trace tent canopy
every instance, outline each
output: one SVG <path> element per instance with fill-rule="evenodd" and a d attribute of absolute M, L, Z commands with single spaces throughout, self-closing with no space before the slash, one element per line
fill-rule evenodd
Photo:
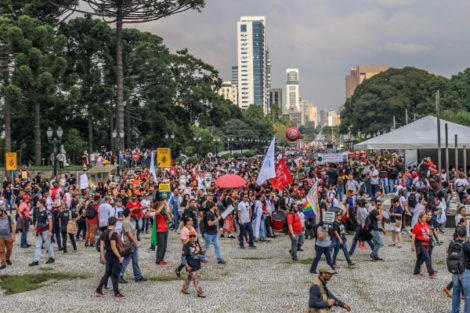
<path fill-rule="evenodd" d="M 433 116 L 427 116 L 387 133 L 359 143 L 353 146 L 355 150 L 390 149 L 407 149 L 411 150 L 424 149 L 437 149 L 437 118 Z M 470 149 L 470 128 L 462 125 L 440 119 L 441 147 L 445 148 L 445 124 L 448 123 L 448 137 L 449 147 L 454 148 L 455 144 L 454 138 L 456 133 L 458 137 L 458 147 L 462 148 L 464 145 Z"/>

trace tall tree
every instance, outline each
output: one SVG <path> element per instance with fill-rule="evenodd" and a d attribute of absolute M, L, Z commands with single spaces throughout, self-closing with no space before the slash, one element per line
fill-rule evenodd
<path fill-rule="evenodd" d="M 116 29 L 116 126 L 118 133 L 124 129 L 124 86 L 123 63 L 122 45 L 123 33 L 123 24 L 144 23 L 161 19 L 176 14 L 190 10 L 199 10 L 205 6 L 205 0 L 82 0 L 91 6 L 92 14 L 102 18 L 110 23 L 115 23 Z M 75 10 L 79 11 L 76 7 Z"/>

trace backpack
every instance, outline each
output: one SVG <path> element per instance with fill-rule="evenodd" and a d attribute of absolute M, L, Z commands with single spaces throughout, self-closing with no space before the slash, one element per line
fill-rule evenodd
<path fill-rule="evenodd" d="M 93 203 L 90 203 L 86 209 L 86 218 L 91 219 L 93 219 L 95 217 L 96 213 L 95 208 Z"/>
<path fill-rule="evenodd" d="M 283 227 L 282 232 L 287 235 L 288 233 L 289 235 L 289 230 L 287 220 L 287 216 L 288 218 L 289 214 L 294 214 L 292 213 L 288 213 L 285 218 L 283 222 Z M 295 219 L 295 214 L 293 217 L 293 222 Z"/>
<path fill-rule="evenodd" d="M 465 264 L 464 247 L 464 243 L 462 242 L 453 241 L 450 245 L 448 252 L 448 255 L 446 261 L 447 267 L 450 273 L 455 274 L 460 274 L 464 272 L 466 267 Z"/>
<path fill-rule="evenodd" d="M 372 219 L 370 214 L 366 217 L 364 225 L 365 230 L 370 231 L 374 230 L 373 229 L 373 224 Z"/>
<path fill-rule="evenodd" d="M 409 206 L 409 207 L 414 208 L 415 208 L 417 204 L 416 193 L 413 192 L 408 195 L 408 197 L 407 202 Z"/>

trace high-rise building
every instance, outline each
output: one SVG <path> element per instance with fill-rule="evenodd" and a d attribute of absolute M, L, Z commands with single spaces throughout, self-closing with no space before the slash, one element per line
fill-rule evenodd
<path fill-rule="evenodd" d="M 232 66 L 232 72 L 231 83 L 234 85 L 238 85 L 238 66 Z"/>
<path fill-rule="evenodd" d="M 238 83 L 239 95 L 238 99 L 240 108 L 247 109 L 251 104 L 255 104 L 261 106 L 265 114 L 269 111 L 268 105 L 267 80 L 267 52 L 265 37 L 265 25 L 266 21 L 264 16 L 243 16 L 237 23 L 237 38 L 238 60 Z"/>
<path fill-rule="evenodd" d="M 287 69 L 286 72 L 287 79 L 286 86 L 286 104 L 284 109 L 283 107 L 283 111 L 288 113 L 293 111 L 300 112 L 300 106 L 299 101 L 300 97 L 299 92 L 299 69 Z"/>
<path fill-rule="evenodd" d="M 282 106 L 282 89 L 280 88 L 269 89 L 269 106 L 271 109 L 274 104 L 278 105 L 281 110 Z"/>
<path fill-rule="evenodd" d="M 217 92 L 218 94 L 222 96 L 226 99 L 231 101 L 234 105 L 238 105 L 238 92 L 237 85 L 235 85 L 230 81 L 224 81 L 221 86 L 221 87 Z"/>
<path fill-rule="evenodd" d="M 340 113 L 336 110 L 329 110 L 327 114 L 327 126 L 334 127 L 339 125 L 340 123 Z"/>
<path fill-rule="evenodd" d="M 318 120 L 317 107 L 308 101 L 308 100 L 300 98 L 300 106 L 301 118 L 300 125 L 302 126 L 313 127 L 317 127 L 318 123 Z"/>
<path fill-rule="evenodd" d="M 350 98 L 354 93 L 357 87 L 366 79 L 368 79 L 384 71 L 388 70 L 388 65 L 360 65 L 355 68 L 351 68 L 349 75 L 346 75 L 346 99 Z"/>

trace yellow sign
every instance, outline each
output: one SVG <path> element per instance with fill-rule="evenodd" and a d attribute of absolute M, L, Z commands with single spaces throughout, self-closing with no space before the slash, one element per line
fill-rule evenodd
<path fill-rule="evenodd" d="M 168 183 L 164 183 L 166 184 L 159 184 L 159 192 L 171 192 L 170 184 Z"/>
<path fill-rule="evenodd" d="M 17 170 L 17 153 L 15 152 L 8 152 L 4 155 L 6 155 L 5 159 L 6 161 L 6 170 L 9 171 Z"/>
<path fill-rule="evenodd" d="M 171 166 L 171 149 L 169 148 L 157 148 L 157 167 L 160 168 L 170 168 Z"/>

